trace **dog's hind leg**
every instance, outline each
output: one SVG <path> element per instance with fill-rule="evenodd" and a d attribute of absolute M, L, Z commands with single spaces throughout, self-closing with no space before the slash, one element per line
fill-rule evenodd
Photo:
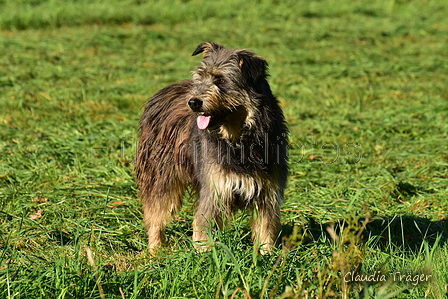
<path fill-rule="evenodd" d="M 152 194 L 148 194 L 143 198 L 144 202 L 143 203 L 144 221 L 148 237 L 148 247 L 151 253 L 153 254 L 157 248 L 161 246 L 164 241 L 164 237 L 165 227 L 174 214 L 178 212 L 182 204 L 182 199 L 184 192 L 186 186 L 178 182 L 172 186 L 172 187 L 169 191 L 163 192 L 155 192 Z"/>

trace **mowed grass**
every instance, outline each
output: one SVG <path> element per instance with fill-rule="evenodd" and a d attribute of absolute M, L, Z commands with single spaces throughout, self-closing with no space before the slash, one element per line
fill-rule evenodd
<path fill-rule="evenodd" d="M 448 112 L 448 4 L 444 1 L 331 1 L 159 1 L 23 1 L 2 0 L 0 10 L 0 298 L 446 298 L 448 291 Z M 213 233 L 216 244 L 208 253 L 196 253 L 190 239 L 194 200 L 186 197 L 184 208 L 167 229 L 168 244 L 156 257 L 150 257 L 132 168 L 137 138 L 137 125 L 145 100 L 166 85 L 188 78 L 201 57 L 190 57 L 198 43 L 215 40 L 229 47 L 251 49 L 270 62 L 270 85 L 282 105 L 290 128 L 290 177 L 282 211 L 282 244 L 273 255 L 261 256 L 252 249 L 247 214 L 235 214 L 234 224 L 222 232 Z M 358 279 L 371 275 L 368 282 L 352 281 Z M 428 281 L 414 280 L 424 274 Z"/>

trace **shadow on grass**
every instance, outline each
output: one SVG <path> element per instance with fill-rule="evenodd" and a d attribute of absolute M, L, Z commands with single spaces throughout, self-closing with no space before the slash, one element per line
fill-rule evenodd
<path fill-rule="evenodd" d="M 363 235 L 366 241 L 372 238 L 376 238 L 379 246 L 384 247 L 390 244 L 400 247 L 406 250 L 417 251 L 421 248 L 423 241 L 427 241 L 430 246 L 434 244 L 438 236 L 441 236 L 439 246 L 448 240 L 448 220 L 432 221 L 425 218 L 410 216 L 403 216 L 398 217 L 381 219 L 375 219 L 367 225 Z"/>
<path fill-rule="evenodd" d="M 439 235 L 440 237 L 439 246 L 448 240 L 448 221 L 444 219 L 439 221 L 434 221 L 424 218 L 412 216 L 401 216 L 399 217 L 370 219 L 363 230 L 363 222 L 367 219 L 361 218 L 357 227 L 358 230 L 353 229 L 353 233 L 356 234 L 362 229 L 361 239 L 365 242 L 369 242 L 373 246 L 377 246 L 381 248 L 385 248 L 392 245 L 398 248 L 409 251 L 419 251 L 425 240 L 431 247 L 435 242 Z M 346 220 L 340 220 L 334 223 L 326 223 L 320 224 L 314 219 L 309 219 L 309 223 L 298 229 L 302 235 L 302 243 L 307 243 L 318 240 L 324 237 L 329 240 L 333 239 L 328 232 L 328 228 L 333 226 L 335 233 L 339 234 L 342 228 L 348 227 Z M 289 239 L 294 233 L 294 225 L 284 225 L 282 228 L 282 239 Z"/>

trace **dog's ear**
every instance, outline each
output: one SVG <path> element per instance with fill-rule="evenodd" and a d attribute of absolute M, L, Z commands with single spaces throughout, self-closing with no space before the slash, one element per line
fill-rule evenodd
<path fill-rule="evenodd" d="M 252 52 L 247 50 L 240 50 L 238 53 L 239 62 L 239 66 L 244 77 L 249 81 L 248 83 L 252 86 L 256 86 L 262 78 L 266 80 L 268 63 L 263 59 Z"/>
<path fill-rule="evenodd" d="M 220 44 L 218 43 L 206 42 L 198 45 L 194 52 L 193 51 L 192 56 L 198 55 L 199 54 L 203 52 L 205 57 L 212 51 L 216 51 L 225 48 Z"/>

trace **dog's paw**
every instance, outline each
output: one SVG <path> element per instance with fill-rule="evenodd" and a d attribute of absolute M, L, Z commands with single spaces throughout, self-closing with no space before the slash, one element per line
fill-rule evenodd
<path fill-rule="evenodd" d="M 272 244 L 268 243 L 266 243 L 261 245 L 260 244 L 259 251 L 261 255 L 270 255 L 274 253 L 275 249 L 275 248 Z"/>
<path fill-rule="evenodd" d="M 211 250 L 211 245 L 209 240 L 204 240 L 206 241 L 194 241 L 194 246 L 195 250 L 199 253 L 207 252 Z"/>

